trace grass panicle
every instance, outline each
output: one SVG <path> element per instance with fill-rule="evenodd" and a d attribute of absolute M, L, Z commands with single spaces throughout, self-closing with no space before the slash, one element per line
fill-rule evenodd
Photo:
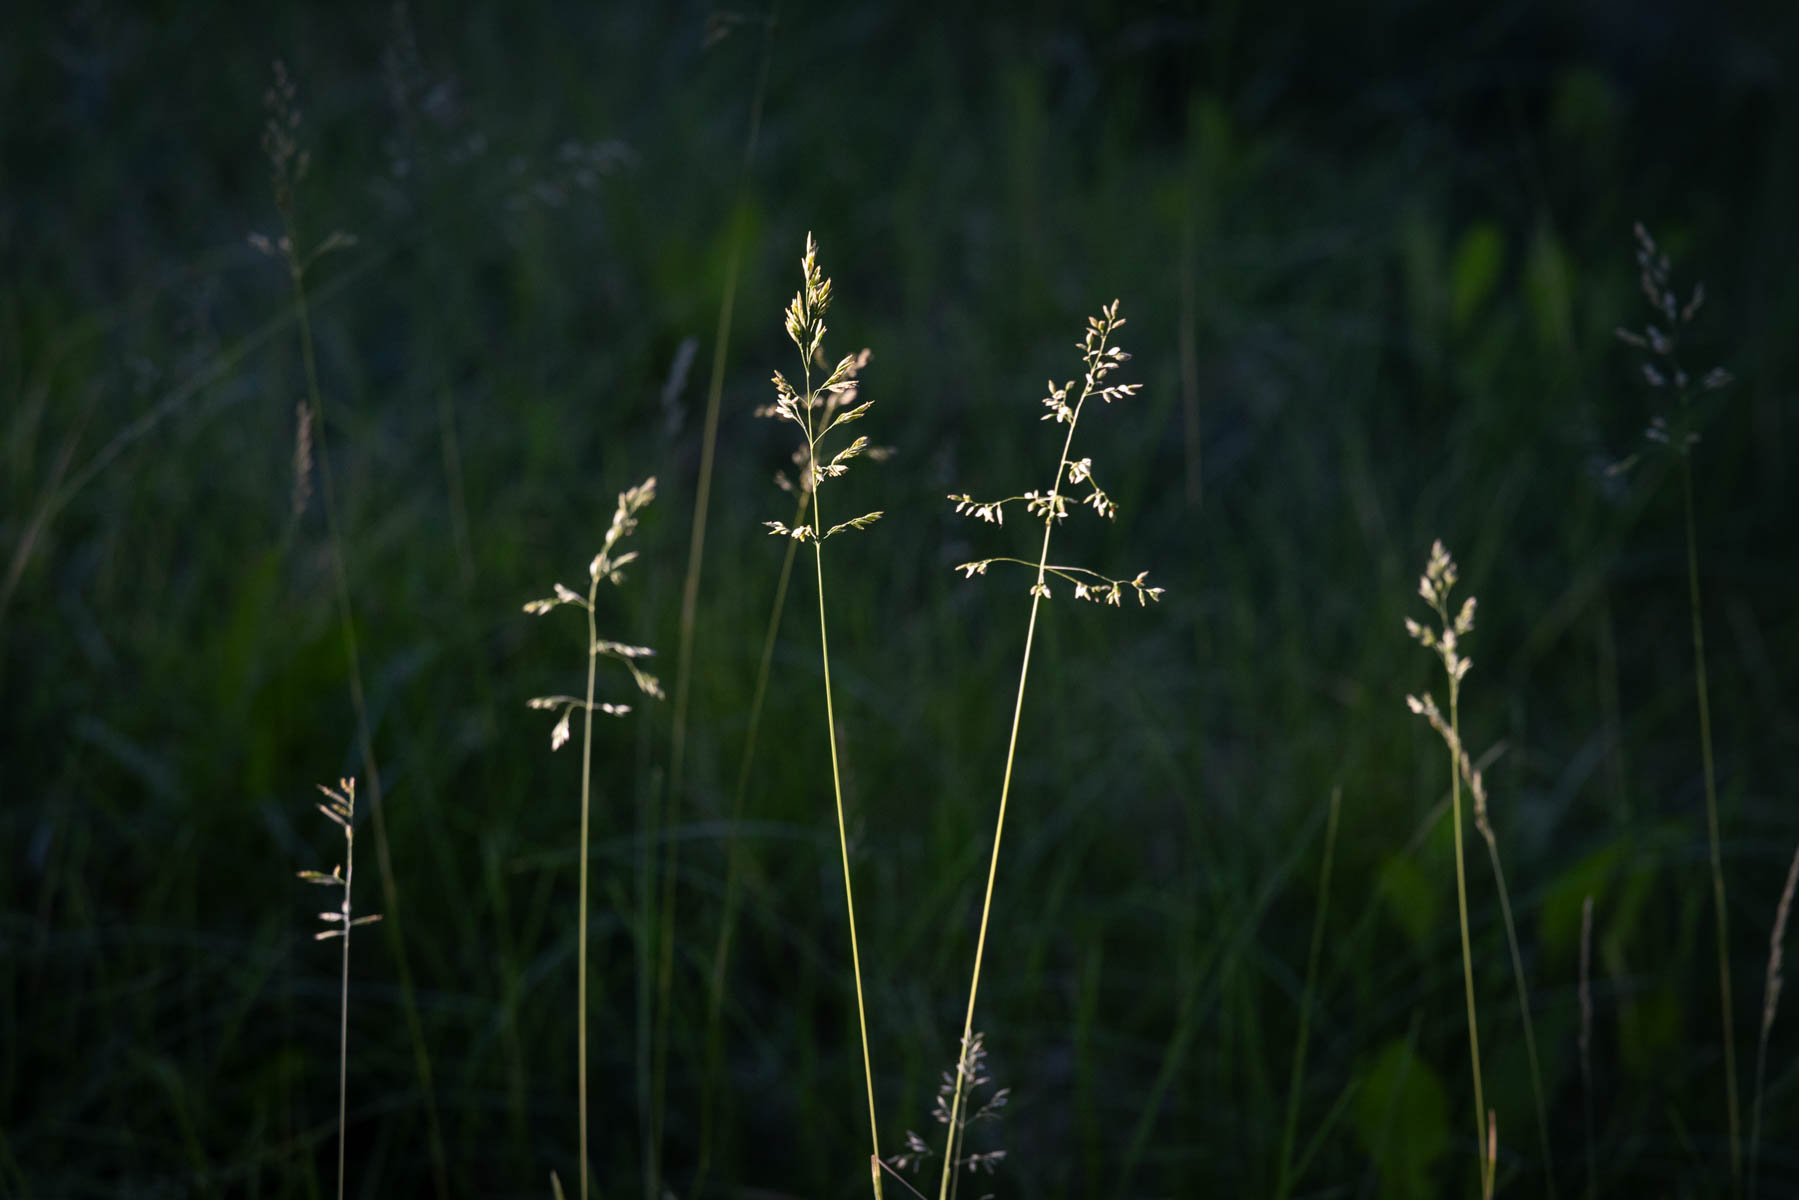
<path fill-rule="evenodd" d="M 326 927 L 315 935 L 315 940 L 341 939 L 341 951 L 337 1197 L 342 1200 L 345 1194 L 345 1142 L 346 1138 L 350 930 L 382 920 L 380 914 L 353 916 L 352 893 L 354 865 L 355 778 L 343 778 L 336 790 L 319 784 L 319 789 L 328 802 L 316 805 L 322 813 L 342 829 L 345 843 L 344 861 L 327 873 L 310 870 L 298 871 L 298 877 L 306 882 L 339 889 L 340 903 L 337 909 L 317 914 Z"/>
<path fill-rule="evenodd" d="M 1452 831 L 1455 855 L 1457 901 L 1476 1128 L 1475 1144 L 1480 1150 L 1480 1183 L 1483 1200 L 1489 1200 L 1494 1191 L 1493 1156 L 1487 1152 L 1492 1126 L 1485 1103 L 1468 913 L 1463 821 L 1462 785 L 1467 758 L 1460 738 L 1459 713 L 1460 686 L 1473 662 L 1460 652 L 1459 640 L 1473 631 L 1477 601 L 1470 595 L 1452 617 L 1450 596 L 1459 577 L 1456 565 L 1441 541 L 1434 541 L 1418 591 L 1438 617 L 1439 625 L 1434 628 L 1407 617 L 1404 628 L 1413 639 L 1439 656 L 1447 676 L 1449 711 L 1446 719 L 1431 693 L 1405 696 L 1410 711 L 1426 718 L 1447 744 L 1450 756 Z"/>
<path fill-rule="evenodd" d="M 590 817 L 592 794 L 592 720 L 594 713 L 621 717 L 632 710 L 629 704 L 595 701 L 596 664 L 603 658 L 621 664 L 642 694 L 659 700 L 663 695 L 661 684 L 640 665 L 655 654 L 651 648 L 601 639 L 597 632 L 596 607 L 600 584 L 618 585 L 624 579 L 623 569 L 638 557 L 637 551 L 619 551 L 620 543 L 636 529 L 640 510 L 655 498 L 656 481 L 653 476 L 618 495 L 615 511 L 600 550 L 589 563 L 589 586 L 585 596 L 557 582 L 550 596 L 528 602 L 523 607 L 527 614 L 542 615 L 567 604 L 583 609 L 587 627 L 586 691 L 583 697 L 560 695 L 532 698 L 529 707 L 558 713 L 550 734 L 552 752 L 571 740 L 571 715 L 578 710 L 584 718 L 581 774 L 577 938 L 577 1053 L 579 1194 L 585 1200 L 589 1192 L 587 1058 L 587 977 Z"/>
<path fill-rule="evenodd" d="M 997 1088 L 982 1096 L 983 1091 L 993 1084 L 987 1068 L 987 1053 L 981 1032 L 974 1031 L 955 1069 L 943 1071 L 934 1102 L 933 1118 L 940 1124 L 954 1127 L 954 1136 L 946 1139 L 946 1144 L 957 1157 L 944 1165 L 952 1177 L 949 1194 L 954 1200 L 962 1173 L 993 1173 L 1008 1154 L 1003 1148 L 971 1153 L 966 1150 L 966 1134 L 971 1127 L 996 1120 L 1010 1101 L 1011 1088 Z M 928 1141 L 913 1130 L 906 1131 L 906 1149 L 884 1160 L 891 1171 L 914 1173 L 937 1154 Z"/>
<path fill-rule="evenodd" d="M 832 283 L 817 266 L 817 244 L 808 232 L 802 266 L 802 286 L 786 310 L 785 329 L 801 355 L 801 378 L 797 388 L 778 370 L 772 374 L 777 398 L 763 413 L 795 424 L 804 438 L 798 453 L 804 496 L 809 496 L 810 513 L 802 501 L 792 524 L 776 520 L 764 522 L 772 534 L 812 545 L 818 598 L 820 650 L 833 790 L 871 1136 L 871 1188 L 878 1200 L 882 1196 L 879 1139 L 847 829 L 843 801 L 830 665 L 825 577 L 821 550 L 824 542 L 841 533 L 868 528 L 883 515 L 878 510 L 826 527 L 821 502 L 824 483 L 847 474 L 851 462 L 871 449 L 868 437 L 859 435 L 826 459 L 825 440 L 839 427 L 865 417 L 874 401 L 845 402 L 859 395 L 858 372 L 869 360 L 868 350 L 842 359 L 814 386 L 814 365 L 823 370 L 824 319 L 832 300 Z"/>
<path fill-rule="evenodd" d="M 1049 562 L 1049 550 L 1054 529 L 1069 515 L 1069 498 L 1063 489 L 1087 489 L 1075 502 L 1110 520 L 1118 507 L 1096 479 L 1092 457 L 1073 457 L 1074 436 L 1088 402 L 1098 398 L 1108 404 L 1137 394 L 1140 383 L 1107 383 L 1108 377 L 1131 357 L 1112 339 L 1125 322 L 1116 299 L 1089 322 L 1079 349 L 1083 367 L 1082 382 L 1049 383 L 1041 405 L 1048 410 L 1040 419 L 1066 426 L 1062 448 L 1049 487 L 995 500 L 977 500 L 967 493 L 949 495 L 957 514 L 1003 526 L 1008 506 L 1021 505 L 1027 518 L 1042 522 L 1042 537 L 1036 562 L 1001 555 L 960 564 L 965 579 L 985 574 L 992 564 L 1019 564 L 1031 570 L 1030 607 L 964 1021 L 958 1045 L 958 1068 L 947 1121 L 939 1197 L 948 1200 L 960 1155 L 961 1112 L 970 1081 L 967 1069 L 974 1044 L 974 1021 L 1003 833 L 1013 776 L 1026 686 L 1041 602 L 1051 597 L 1050 577 L 1071 584 L 1075 598 L 1119 606 L 1128 588 L 1142 607 L 1161 598 L 1164 588 L 1147 584 L 1147 570 L 1128 578 L 1114 578 L 1084 567 Z"/>

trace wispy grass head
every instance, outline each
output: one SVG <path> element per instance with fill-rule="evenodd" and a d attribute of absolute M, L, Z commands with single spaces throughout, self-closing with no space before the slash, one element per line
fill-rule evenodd
<path fill-rule="evenodd" d="M 1092 457 L 1072 457 L 1074 431 L 1087 401 L 1097 398 L 1109 403 L 1136 394 L 1141 384 L 1106 383 L 1108 376 L 1132 357 L 1111 340 L 1126 321 L 1120 314 L 1117 299 L 1089 320 L 1083 342 L 1076 344 L 1082 355 L 1083 373 L 1079 388 L 1073 379 L 1059 385 L 1050 380 L 1042 405 L 1048 410 L 1040 419 L 1068 425 L 1063 450 L 1050 486 L 995 500 L 978 500 L 969 493 L 950 494 L 956 513 L 1003 526 L 1008 505 L 1022 505 L 1027 516 L 1044 523 L 1046 553 L 1049 530 L 1067 518 L 1071 500 L 1107 519 L 1115 518 L 1118 506 L 1096 479 Z M 995 563 L 1017 564 L 1037 570 L 1029 592 L 1037 599 L 1050 598 L 1049 576 L 1071 583 L 1076 598 L 1119 606 L 1128 587 L 1142 606 L 1159 600 L 1165 589 L 1147 584 L 1147 570 L 1128 578 L 1114 578 L 1083 567 L 1051 564 L 1001 556 L 966 562 L 955 567 L 969 578 L 984 574 Z M 1062 489 L 1087 488 L 1084 496 L 1072 497 Z"/>
<path fill-rule="evenodd" d="M 1615 337 L 1642 352 L 1641 375 L 1658 402 L 1644 435 L 1652 442 L 1685 453 L 1699 441 L 1698 418 L 1692 403 L 1696 395 L 1720 390 L 1734 381 L 1730 371 L 1717 365 L 1699 375 L 1696 384 L 1681 359 L 1683 341 L 1706 299 L 1703 282 L 1696 283 L 1683 303 L 1672 281 L 1672 263 L 1640 221 L 1634 227 L 1640 288 L 1654 315 L 1639 329 L 1616 328 Z"/>
<path fill-rule="evenodd" d="M 858 437 L 825 460 L 825 437 L 841 426 L 863 418 L 875 402 L 850 403 L 859 396 L 859 374 L 870 358 L 868 350 L 842 358 L 817 387 L 812 386 L 813 366 L 824 367 L 822 341 L 827 328 L 823 318 L 832 301 L 832 285 L 817 265 L 817 244 L 809 232 L 802 264 L 803 283 L 784 315 L 786 332 L 801 353 L 802 373 L 798 388 L 778 369 L 772 375 L 777 399 L 758 413 L 793 422 L 802 431 L 803 441 L 795 456 L 801 472 L 803 493 L 815 499 L 823 482 L 847 475 L 851 461 L 869 452 L 871 458 L 885 457 L 866 437 Z M 764 523 L 772 534 L 818 543 L 848 529 L 865 529 L 883 515 L 875 510 L 820 531 L 818 519 L 791 525 L 775 519 Z"/>
<path fill-rule="evenodd" d="M 616 509 L 599 551 L 589 563 L 590 589 L 585 596 L 559 582 L 553 585 L 553 595 L 524 603 L 524 612 L 539 616 L 563 605 L 573 605 L 586 611 L 590 631 L 589 654 L 592 658 L 611 658 L 624 666 L 641 692 L 655 699 L 664 698 L 659 679 L 641 668 L 639 662 L 655 655 L 651 648 L 600 639 L 593 633 L 597 592 L 601 582 L 617 585 L 624 580 L 624 567 L 638 558 L 638 551 L 618 552 L 619 544 L 637 528 L 639 511 L 655 498 L 657 480 L 653 476 L 618 495 Z M 620 717 L 632 711 L 630 705 L 559 695 L 533 698 L 527 702 L 530 708 L 561 712 L 551 734 L 552 750 L 558 749 L 570 739 L 570 721 L 573 711 L 582 710 Z"/>
<path fill-rule="evenodd" d="M 318 789 L 328 801 L 316 805 L 320 812 L 342 829 L 346 845 L 345 862 L 333 866 L 330 874 L 309 870 L 298 871 L 298 877 L 307 882 L 323 886 L 338 887 L 341 891 L 340 907 L 335 911 L 320 912 L 319 918 L 327 927 L 315 935 L 315 940 L 326 940 L 336 937 L 347 938 L 350 927 L 374 923 L 381 919 L 380 914 L 371 914 L 356 918 L 352 917 L 351 896 L 356 787 L 354 778 L 340 779 L 337 791 L 320 784 Z"/>

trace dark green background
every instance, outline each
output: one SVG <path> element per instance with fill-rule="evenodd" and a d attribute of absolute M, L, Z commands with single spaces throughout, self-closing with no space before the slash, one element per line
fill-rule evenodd
<path fill-rule="evenodd" d="M 873 349 L 863 430 L 897 454 L 836 484 L 836 509 L 884 508 L 872 531 L 830 543 L 833 649 L 883 1141 L 896 1152 L 952 1061 L 1028 600 L 1019 575 L 964 582 L 948 568 L 983 553 L 1028 553 L 1029 530 L 958 521 L 941 497 L 1047 485 L 1056 435 L 1037 421 L 1041 381 L 1074 373 L 1082 318 L 1119 296 L 1140 395 L 1081 428 L 1120 517 L 1069 520 L 1057 555 L 1168 586 L 1158 609 L 1099 610 L 1058 595 L 1040 627 L 979 1023 L 1012 1105 L 978 1144 L 1011 1152 L 988 1189 L 1001 1196 L 1259 1196 L 1273 1189 L 1329 793 L 1342 788 L 1342 825 L 1299 1113 L 1305 1196 L 1470 1196 L 1475 1174 L 1442 747 L 1401 702 L 1441 674 L 1400 629 L 1432 538 L 1447 540 L 1481 606 L 1463 707 L 1469 745 L 1485 753 L 1544 1056 L 1559 1194 L 1583 1194 L 1587 1146 L 1576 1044 L 1579 904 L 1595 897 L 1594 1141 L 1601 1195 L 1724 1196 L 1728 1148 L 1678 475 L 1664 458 L 1615 477 L 1604 466 L 1640 449 L 1652 398 L 1612 328 L 1644 321 L 1630 229 L 1640 218 L 1707 293 L 1695 353 L 1734 371 L 1693 458 L 1746 1119 L 1772 912 L 1799 830 L 1794 391 L 1799 375 L 1799 104 L 1792 5 L 1355 5 L 782 5 L 771 30 L 756 7 L 364 5 L 23 4 L 0 25 L 0 559 L 21 568 L 0 612 L 0 1194 L 31 1196 L 328 1195 L 335 1142 L 336 953 L 310 940 L 318 895 L 292 877 L 338 854 L 311 787 L 361 769 L 319 509 L 291 516 L 294 405 L 305 391 L 286 275 L 244 240 L 278 225 L 259 139 L 272 58 L 297 81 L 313 168 L 297 199 L 303 231 L 359 235 L 310 275 L 337 487 L 402 912 L 354 943 L 349 1148 L 354 1195 L 433 1195 L 425 1101 L 404 1016 L 394 938 L 409 957 L 453 1194 L 538 1196 L 574 1174 L 574 893 L 579 762 L 524 699 L 581 685 L 580 620 L 518 611 L 557 580 L 577 584 L 623 486 L 659 475 L 632 578 L 604 600 L 602 632 L 674 652 L 705 392 L 729 256 L 742 249 L 698 622 L 688 782 L 668 835 L 680 840 L 667 1155 L 670 1187 L 691 1193 L 704 1098 L 704 975 L 718 925 L 727 839 L 741 838 L 749 890 L 731 967 L 712 1194 L 865 1195 L 866 1134 L 824 744 L 810 570 L 796 572 L 745 818 L 726 818 L 781 547 L 757 523 L 792 511 L 769 484 L 790 436 L 749 414 L 795 357 L 780 328 L 808 229 L 838 290 L 828 350 Z M 605 1195 L 639 1190 L 640 888 L 671 732 L 665 704 L 599 730 L 591 1029 L 595 1156 Z M 1496 898 L 1479 842 L 1469 845 L 1478 988 L 1505 1196 L 1548 1194 Z M 1770 1040 L 1761 1196 L 1799 1192 L 1799 1017 L 1786 1012 Z M 1181 330 L 1196 347 L 1201 475 L 1183 451 Z M 670 364 L 690 336 L 699 354 L 666 403 Z M 764 56 L 761 135 L 739 175 Z M 365 832 L 358 907 L 379 897 Z"/>

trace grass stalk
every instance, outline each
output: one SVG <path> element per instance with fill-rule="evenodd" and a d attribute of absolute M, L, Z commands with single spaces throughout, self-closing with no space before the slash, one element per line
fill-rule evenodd
<path fill-rule="evenodd" d="M 1457 908 L 1476 1123 L 1476 1145 L 1480 1158 L 1480 1181 L 1483 1200 L 1490 1200 L 1494 1186 L 1496 1123 L 1485 1106 L 1467 898 L 1462 787 L 1465 769 L 1472 783 L 1475 777 L 1465 752 L 1459 730 L 1459 694 L 1461 682 L 1473 663 L 1460 653 L 1458 640 L 1473 631 L 1476 606 L 1475 597 L 1467 597 L 1455 615 L 1450 617 L 1450 595 L 1459 576 L 1456 565 L 1439 539 L 1433 545 L 1418 591 L 1437 614 L 1441 627 L 1433 629 L 1406 617 L 1407 634 L 1440 657 L 1448 682 L 1448 715 L 1445 719 L 1432 694 L 1405 697 L 1409 709 L 1429 722 L 1444 742 L 1450 756 L 1452 832 L 1454 841 Z M 1484 815 L 1484 796 L 1477 792 L 1477 803 Z"/>
<path fill-rule="evenodd" d="M 1299 1022 L 1292 1059 L 1275 1194 L 1276 1200 L 1287 1200 L 1296 1181 L 1293 1162 L 1298 1120 L 1300 1095 L 1310 1031 L 1312 1004 L 1328 909 L 1335 845 L 1339 824 L 1341 788 L 1336 786 L 1331 792 L 1314 920 L 1300 1005 Z"/>
<path fill-rule="evenodd" d="M 353 927 L 380 921 L 379 913 L 355 918 L 352 910 L 353 846 L 355 811 L 355 782 L 353 778 L 341 779 L 337 791 L 320 785 L 319 790 L 330 803 L 317 805 L 320 811 L 342 829 L 345 841 L 345 861 L 329 874 L 307 870 L 298 872 L 298 877 L 307 882 L 341 889 L 339 909 L 318 914 L 327 927 L 315 935 L 315 940 L 341 939 L 338 1142 L 337 1153 L 337 1198 L 343 1200 L 345 1195 L 347 1107 L 348 1017 L 350 932 Z"/>
<path fill-rule="evenodd" d="M 810 499 L 811 522 L 793 526 L 781 521 L 764 522 L 772 534 L 813 545 L 818 602 L 820 647 L 834 805 L 844 886 L 857 1014 L 870 1125 L 871 1149 L 870 1164 L 872 1193 L 881 1200 L 880 1147 L 853 888 L 842 787 L 829 650 L 826 590 L 821 544 L 836 534 L 868 528 L 883 515 L 875 510 L 828 528 L 823 522 L 820 495 L 825 481 L 847 474 L 852 460 L 862 455 L 882 456 L 860 436 L 825 461 L 821 444 L 833 429 L 866 416 L 874 401 L 854 402 L 858 393 L 857 373 L 868 361 L 868 351 L 841 359 L 817 388 L 812 385 L 814 359 L 822 360 L 823 319 L 832 301 L 832 284 L 817 267 L 817 244 L 809 233 L 802 262 L 803 286 L 786 311 L 785 330 L 801 353 L 802 383 L 797 390 L 779 370 L 774 373 L 777 401 L 761 413 L 796 424 L 804 437 L 795 459 L 804 474 L 798 492 Z"/>
<path fill-rule="evenodd" d="M 1146 571 L 1131 580 L 1112 579 L 1085 568 L 1050 564 L 1049 549 L 1054 528 L 1068 513 L 1064 487 L 1086 483 L 1091 491 L 1077 502 L 1107 517 L 1115 516 L 1116 506 L 1094 478 L 1091 458 L 1071 459 L 1073 438 L 1086 403 L 1097 396 L 1107 402 L 1135 394 L 1140 384 L 1104 384 L 1105 377 L 1131 357 L 1111 343 L 1112 335 L 1124 324 L 1115 299 L 1099 316 L 1090 318 L 1083 346 L 1084 382 L 1072 405 L 1073 380 L 1058 389 L 1052 384 L 1044 402 L 1049 418 L 1068 426 L 1051 485 L 1046 494 L 1034 491 L 992 502 L 975 501 L 969 494 L 950 495 L 958 513 L 1003 525 L 1005 506 L 1017 502 L 1044 524 L 1037 562 L 1001 556 L 959 565 L 966 577 L 982 574 L 994 563 L 1025 565 L 1034 571 L 1029 614 L 977 936 L 977 942 L 949 1112 L 939 1198 L 949 1200 L 961 1157 L 962 1110 L 970 1082 L 975 1013 L 991 918 L 998 864 L 1015 766 L 1022 714 L 1041 602 L 1050 596 L 1049 577 L 1073 584 L 1076 598 L 1119 605 L 1126 585 L 1133 588 L 1141 606 L 1159 598 L 1162 589 L 1145 586 Z"/>
<path fill-rule="evenodd" d="M 530 699 L 529 707 L 560 713 L 551 733 L 552 752 L 569 741 L 571 714 L 579 708 L 583 715 L 578 874 L 577 957 L 577 1054 L 579 1195 L 586 1200 L 590 1189 L 591 1173 L 588 1149 L 587 1027 L 588 931 L 590 860 L 590 816 L 592 800 L 592 719 L 595 712 L 620 717 L 631 711 L 628 705 L 595 701 L 597 663 L 602 656 L 618 661 L 630 674 L 640 692 L 655 699 L 663 696 L 659 681 L 638 666 L 638 661 L 653 655 L 652 649 L 600 639 L 596 618 L 598 590 L 602 582 L 617 584 L 623 579 L 622 568 L 637 557 L 637 552 L 615 553 L 620 542 L 636 528 L 638 512 L 655 498 L 655 477 L 619 494 L 615 512 L 600 551 L 589 564 L 590 585 L 585 598 L 558 582 L 550 597 L 525 603 L 524 612 L 539 616 L 565 604 L 583 608 L 588 632 L 585 697 L 552 696 Z"/>
<path fill-rule="evenodd" d="M 1733 1193 L 1742 1188 L 1742 1151 L 1734 1029 L 1734 1010 L 1729 961 L 1728 922 L 1721 847 L 1703 627 L 1691 463 L 1690 455 L 1683 450 L 1680 457 L 1691 625 L 1707 826 L 1711 888 L 1713 894 L 1729 1139 L 1730 1169 Z"/>

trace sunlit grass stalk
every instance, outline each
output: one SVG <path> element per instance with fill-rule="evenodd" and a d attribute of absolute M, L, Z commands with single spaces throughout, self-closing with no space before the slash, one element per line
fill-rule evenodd
<path fill-rule="evenodd" d="M 380 921 L 379 913 L 354 918 L 352 905 L 355 782 L 353 778 L 341 779 L 337 792 L 320 784 L 319 790 L 330 803 L 317 805 L 320 811 L 342 829 L 345 841 L 345 862 L 329 874 L 308 870 L 298 871 L 298 877 L 307 882 L 341 889 L 340 907 L 334 911 L 320 912 L 319 917 L 328 927 L 315 935 L 315 940 L 342 939 L 341 963 L 337 1185 L 338 1200 L 343 1200 L 345 1193 L 345 1151 L 347 1116 L 347 1070 L 350 931 L 353 927 Z"/>
<path fill-rule="evenodd" d="M 839 426 L 862 418 L 874 404 L 869 400 L 847 407 L 857 391 L 857 372 L 867 361 L 867 352 L 843 358 L 816 389 L 812 385 L 813 362 L 820 356 L 833 287 L 816 265 L 817 245 L 809 233 L 802 265 L 803 286 L 786 311 L 785 330 L 802 355 L 802 385 L 797 391 L 779 370 L 773 375 L 777 401 L 764 413 L 795 423 L 803 433 L 801 490 L 810 495 L 811 522 L 792 526 L 779 520 L 765 523 L 773 534 L 813 544 L 817 588 L 821 660 L 833 789 L 871 1137 L 871 1186 L 877 1200 L 882 1196 L 878 1128 L 846 822 L 844 811 L 829 650 L 826 589 L 821 543 L 839 533 L 865 529 L 881 517 L 879 510 L 826 528 L 822 515 L 821 493 L 825 481 L 846 475 L 852 460 L 871 450 L 867 437 L 858 437 L 826 461 L 821 448 L 826 435 Z"/>
<path fill-rule="evenodd" d="M 1086 402 L 1097 396 L 1107 402 L 1136 393 L 1138 384 L 1105 385 L 1105 377 L 1131 357 L 1110 342 L 1113 334 L 1125 323 L 1116 300 L 1097 317 L 1091 318 L 1081 347 L 1085 369 L 1082 385 L 1071 405 L 1072 381 L 1059 388 L 1052 382 L 1043 403 L 1050 411 L 1044 418 L 1068 425 L 1051 487 L 1046 494 L 1033 491 L 992 502 L 975 501 L 969 494 L 950 495 L 958 513 L 1002 525 L 1007 504 L 1023 503 L 1028 514 L 1040 518 L 1044 527 L 1037 562 L 999 556 L 958 566 L 969 578 L 1000 562 L 1030 566 L 1035 573 L 1016 693 L 963 1028 L 959 1039 L 955 1085 L 948 1118 L 939 1197 L 948 1200 L 960 1161 L 961 1114 L 972 1069 L 973 1026 L 992 911 L 998 865 L 1015 766 L 1023 708 L 1041 602 L 1050 596 L 1049 577 L 1073 584 L 1077 598 L 1119 605 L 1126 585 L 1133 588 L 1141 605 L 1159 598 L 1162 589 L 1144 586 L 1145 572 L 1130 580 L 1112 579 L 1085 568 L 1050 564 L 1048 551 L 1055 525 L 1068 514 L 1063 487 L 1086 483 L 1092 491 L 1077 503 L 1091 506 L 1101 515 L 1113 517 L 1117 507 L 1093 477 L 1091 458 L 1072 459 L 1073 438 Z"/>
<path fill-rule="evenodd" d="M 569 741 L 571 714 L 578 708 L 583 714 L 582 768 L 581 772 L 577 938 L 577 1052 L 579 1195 L 585 1200 L 589 1192 L 587 1053 L 587 1011 L 590 814 L 592 797 L 592 719 L 595 711 L 619 717 L 631 711 L 628 705 L 594 701 L 598 659 L 606 656 L 624 665 L 641 693 L 660 699 L 662 693 L 657 679 L 638 667 L 638 660 L 654 655 L 650 648 L 601 640 L 597 629 L 596 606 L 599 584 L 622 582 L 622 569 L 637 557 L 637 551 L 615 554 L 618 544 L 636 528 L 638 512 L 655 497 L 655 477 L 621 493 L 601 550 L 589 563 L 590 585 L 585 598 L 558 582 L 551 596 L 524 604 L 524 612 L 540 616 L 559 606 L 571 604 L 584 609 L 587 632 L 586 690 L 583 700 L 564 695 L 530 699 L 529 707 L 561 713 L 551 732 L 552 752 Z"/>
<path fill-rule="evenodd" d="M 1783 984 L 1783 944 L 1796 886 L 1799 882 L 1799 849 L 1796 849 L 1778 902 L 1770 939 L 1770 947 L 1765 979 L 1763 1009 L 1757 1053 L 1755 1080 L 1752 1104 L 1749 1163 L 1749 1197 L 1753 1200 L 1757 1192 L 1762 1108 L 1768 1043 Z"/>
<path fill-rule="evenodd" d="M 269 113 L 262 142 L 271 164 L 276 204 L 284 230 L 275 242 L 260 234 L 251 236 L 251 245 L 266 254 L 279 256 L 286 265 L 293 292 L 311 423 L 316 425 L 317 463 L 337 609 L 361 757 L 369 795 L 377 861 L 390 944 L 398 968 L 402 1006 L 426 1112 L 434 1188 L 439 1200 L 448 1200 L 448 1177 L 429 1050 L 425 1041 L 402 923 L 386 826 L 381 777 L 375 755 L 359 651 L 342 528 L 336 504 L 336 493 L 305 278 L 307 270 L 324 255 L 355 245 L 354 236 L 336 231 L 308 250 L 300 239 L 294 193 L 309 168 L 309 154 L 299 148 L 297 137 L 301 116 L 295 104 L 295 89 L 282 62 L 274 63 L 275 80 L 265 97 Z"/>
<path fill-rule="evenodd" d="M 701 451 L 680 612 L 671 730 L 669 784 L 661 814 L 664 860 L 659 870 L 661 885 L 658 907 L 658 955 L 650 1133 L 644 1187 L 647 1200 L 656 1200 L 661 1186 L 675 931 L 675 890 L 678 873 L 679 840 L 671 832 L 683 796 L 693 647 L 728 346 L 734 321 L 734 306 L 746 232 L 740 209 L 758 139 L 769 70 L 776 13 L 772 8 L 764 20 L 762 53 L 750 104 L 749 123 L 738 178 L 737 193 L 721 303 L 715 331 L 714 350 L 702 428 Z M 702 1179 L 709 1153 L 709 1125 L 703 1119 L 699 1174 Z M 716 1012 L 709 993 L 707 1046 L 715 1040 Z M 709 1059 L 702 1108 L 709 1108 L 713 1081 Z"/>
<path fill-rule="evenodd" d="M 1405 624 L 1410 635 L 1441 658 L 1448 681 L 1449 715 L 1445 720 L 1431 695 L 1405 697 L 1412 712 L 1425 716 L 1444 739 L 1450 757 L 1452 830 L 1454 842 L 1458 918 L 1472 1078 L 1482 1200 L 1493 1196 L 1493 1156 L 1488 1149 L 1492 1136 L 1484 1095 L 1468 911 L 1462 807 L 1463 753 L 1459 727 L 1459 689 L 1472 661 L 1458 652 L 1457 639 L 1472 631 L 1477 601 L 1469 596 L 1453 619 L 1449 612 L 1449 595 L 1457 579 L 1457 568 L 1440 541 L 1434 542 L 1425 574 L 1420 578 L 1419 594 L 1433 607 L 1442 625 L 1433 630 L 1407 617 Z"/>
<path fill-rule="evenodd" d="M 1285 1200 L 1295 1183 L 1293 1157 L 1299 1113 L 1299 1102 L 1310 1030 L 1312 1005 L 1329 903 L 1330 887 L 1341 802 L 1341 787 L 1336 787 L 1331 792 L 1313 928 L 1308 952 L 1306 972 L 1300 1000 L 1299 1026 L 1293 1050 L 1275 1196 L 1277 1200 Z"/>

